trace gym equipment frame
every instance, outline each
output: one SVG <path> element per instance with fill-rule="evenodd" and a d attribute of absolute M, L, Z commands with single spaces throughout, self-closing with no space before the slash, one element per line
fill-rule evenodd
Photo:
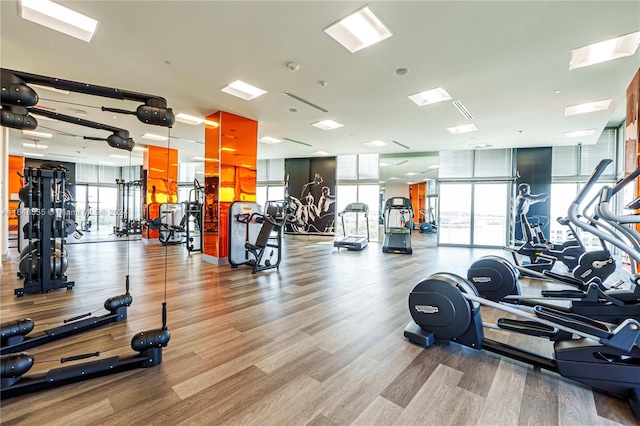
<path fill-rule="evenodd" d="M 35 361 L 34 355 L 24 352 L 0 356 L 0 399 L 5 399 L 25 394 L 118 373 L 138 368 L 147 368 L 159 365 L 162 361 L 162 348 L 167 346 L 170 339 L 170 333 L 166 325 L 166 302 L 163 302 L 162 315 L 162 328 L 149 330 L 138 333 L 131 339 L 131 347 L 137 354 L 124 358 L 114 356 L 99 360 L 81 363 L 24 376 L 31 368 Z M 59 361 L 62 363 L 99 356 L 98 352 L 65 357 Z"/>
<path fill-rule="evenodd" d="M 579 315 L 565 313 L 539 306 L 535 307 L 533 314 L 479 297 L 476 288 L 466 279 L 450 273 L 437 273 L 419 282 L 409 295 L 409 309 L 413 319 L 404 330 L 404 336 L 414 343 L 427 347 L 439 342 L 453 342 L 479 350 L 483 349 L 540 368 L 555 372 L 563 376 L 621 398 L 628 400 L 636 417 L 640 420 L 640 323 L 629 318 L 612 329 L 604 324 Z M 498 319 L 497 328 L 526 335 L 548 338 L 554 342 L 554 357 L 550 358 L 484 337 L 482 317 L 480 311 L 480 306 L 487 306 L 522 317 L 527 320 Z"/>
<path fill-rule="evenodd" d="M 129 291 L 129 276 L 126 276 L 126 294 L 108 298 L 104 303 L 104 307 L 109 313 L 99 316 L 94 316 L 90 313 L 77 316 L 63 321 L 63 325 L 38 332 L 37 334 L 29 335 L 35 326 L 34 320 L 27 318 L 1 323 L 0 328 L 1 342 L 0 355 L 18 352 L 80 333 L 105 325 L 125 320 L 127 316 L 127 309 L 133 301 Z"/>

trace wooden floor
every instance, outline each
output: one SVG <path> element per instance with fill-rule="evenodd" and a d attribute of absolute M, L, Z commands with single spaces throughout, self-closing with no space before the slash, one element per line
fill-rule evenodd
<path fill-rule="evenodd" d="M 16 278 L 17 256 L 14 249 L 4 267 L 0 292 L 2 322 L 29 316 L 43 327 L 74 315 L 100 310 L 105 299 L 123 292 L 126 272 L 131 276 L 133 300 L 127 320 L 30 350 L 37 359 L 32 372 L 58 367 L 60 357 L 100 351 L 103 356 L 133 354 L 129 344 L 134 333 L 161 326 L 161 305 L 166 291 L 171 339 L 159 366 L 122 373 L 3 401 L 0 412 L 2 425 L 143 425 L 148 424 L 269 425 L 593 425 L 638 424 L 627 404 L 546 371 L 535 370 L 525 364 L 456 345 L 437 346 L 424 350 L 403 338 L 403 329 L 410 320 L 406 297 L 419 280 L 442 270 L 463 275 L 475 258 L 500 251 L 433 247 L 433 237 L 415 233 L 414 255 L 382 254 L 380 245 L 374 243 L 361 252 L 336 251 L 329 239 L 285 236 L 285 256 L 279 269 L 252 275 L 249 268 L 210 265 L 180 246 L 163 248 L 155 241 L 120 242 L 69 246 L 69 276 L 76 288 L 15 298 L 12 291 L 23 284 Z M 548 355 L 552 345 L 547 341 L 488 330 L 509 343 L 526 345 Z M 485 323 L 493 313 L 483 311 Z"/>

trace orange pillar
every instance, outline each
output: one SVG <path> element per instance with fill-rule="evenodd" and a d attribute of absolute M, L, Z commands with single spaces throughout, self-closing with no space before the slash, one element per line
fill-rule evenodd
<path fill-rule="evenodd" d="M 8 158 L 8 205 L 9 210 L 8 213 L 8 232 L 14 232 L 18 231 L 19 223 L 16 212 L 19 202 L 18 193 L 23 184 L 23 180 L 18 173 L 23 174 L 24 166 L 24 158 L 20 156 L 9 155 Z"/>
<path fill-rule="evenodd" d="M 143 193 L 145 197 L 143 211 L 143 215 L 144 219 L 149 220 L 159 217 L 159 213 L 160 205 L 166 203 L 178 203 L 178 151 L 174 149 L 152 146 L 148 146 L 143 158 Z M 145 226 L 142 233 L 143 238 L 157 238 L 159 233 L 158 230 L 152 230 Z"/>
<path fill-rule="evenodd" d="M 426 182 L 421 182 L 419 183 L 410 185 L 410 198 L 414 212 L 415 218 L 414 223 L 421 223 L 426 220 L 421 216 L 420 211 L 424 212 L 426 207 L 425 205 L 426 193 Z"/>
<path fill-rule="evenodd" d="M 259 126 L 256 121 L 225 112 L 219 111 L 208 116 L 205 126 L 205 206 L 203 223 L 203 259 L 214 264 L 226 264 L 228 253 L 229 206 L 235 201 L 256 201 L 257 132 Z"/>

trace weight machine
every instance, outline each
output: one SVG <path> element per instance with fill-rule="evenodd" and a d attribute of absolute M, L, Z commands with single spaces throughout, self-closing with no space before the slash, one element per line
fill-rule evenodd
<path fill-rule="evenodd" d="M 141 216 L 142 205 L 141 200 L 140 190 L 135 191 L 135 188 L 140 188 L 142 184 L 141 180 L 126 182 L 122 179 L 116 179 L 117 191 L 118 195 L 116 209 L 117 213 L 116 218 L 116 222 L 113 228 L 113 234 L 119 237 L 122 236 L 141 234 L 141 226 L 139 216 Z"/>
<path fill-rule="evenodd" d="M 67 172 L 60 170 L 47 170 L 28 168 L 24 170 L 25 185 L 21 189 L 19 195 L 24 206 L 22 214 L 27 216 L 29 220 L 21 231 L 28 244 L 21 252 L 19 278 L 24 278 L 23 288 L 15 289 L 15 296 L 23 296 L 24 294 L 45 293 L 62 288 L 71 289 L 74 285 L 74 281 L 68 281 L 65 273 L 67 266 L 67 260 L 65 242 L 64 238 L 70 233 L 75 232 L 75 224 L 65 218 L 65 204 L 64 195 Z"/>

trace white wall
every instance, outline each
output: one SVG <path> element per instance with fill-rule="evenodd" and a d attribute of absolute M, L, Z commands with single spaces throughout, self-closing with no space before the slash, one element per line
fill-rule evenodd
<path fill-rule="evenodd" d="M 402 197 L 409 198 L 410 194 L 409 190 L 410 186 L 405 183 L 393 184 L 395 183 L 386 183 L 384 191 L 384 199 L 385 201 L 390 198 L 395 197 Z"/>

